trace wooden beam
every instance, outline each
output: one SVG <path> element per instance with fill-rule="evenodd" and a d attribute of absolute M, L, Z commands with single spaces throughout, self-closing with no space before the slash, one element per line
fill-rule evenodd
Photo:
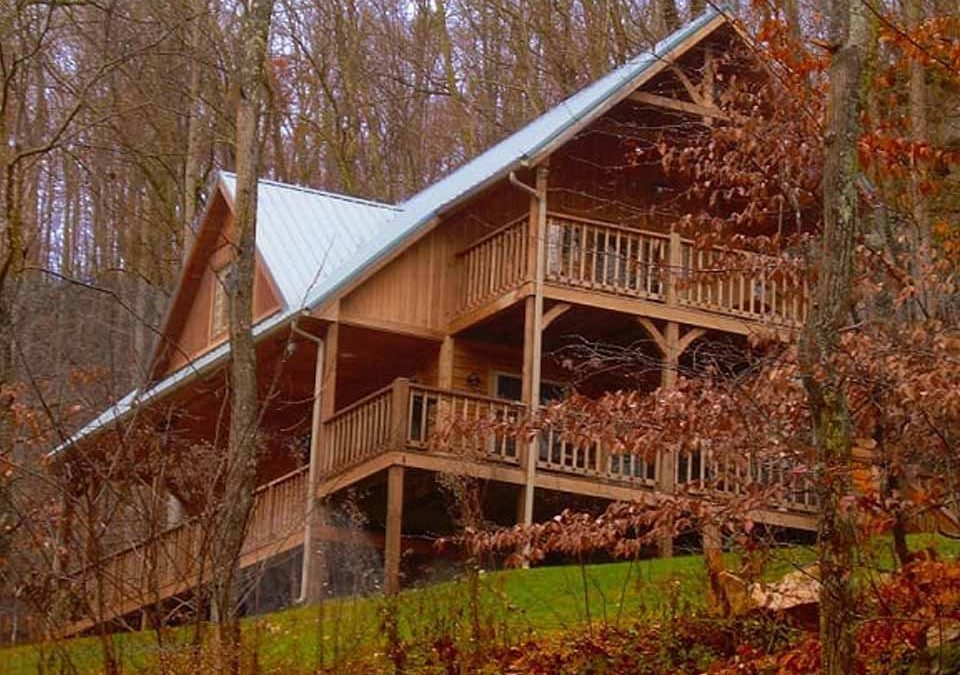
<path fill-rule="evenodd" d="M 707 118 L 725 120 L 729 118 L 724 113 L 715 107 L 675 99 L 645 92 L 635 92 L 630 95 L 630 100 L 641 104 Z"/>
<path fill-rule="evenodd" d="M 341 313 L 337 322 L 342 325 L 413 337 L 436 342 L 442 341 L 446 335 L 442 332 L 422 326 L 380 319 L 376 317 L 349 315 Z"/>
<path fill-rule="evenodd" d="M 571 305 L 567 303 L 558 303 L 552 307 L 543 314 L 541 330 L 544 331 L 549 327 L 551 323 L 571 309 Z"/>
<path fill-rule="evenodd" d="M 700 92 L 687 75 L 682 68 L 675 64 L 671 64 L 671 71 L 681 83 L 693 102 L 699 104 L 703 104 L 703 99 Z"/>
<path fill-rule="evenodd" d="M 635 316 L 643 316 L 666 321 L 672 320 L 689 325 L 746 336 L 762 331 L 774 331 L 787 336 L 792 336 L 796 334 L 793 329 L 705 311 L 682 305 L 670 306 L 663 303 L 639 298 L 630 298 L 597 291 L 573 288 L 559 284 L 548 283 L 545 288 L 545 298 L 558 300 L 572 304 L 606 309 Z"/>
<path fill-rule="evenodd" d="M 453 389 L 453 383 L 454 360 L 455 346 L 455 338 L 449 334 L 443 340 L 441 344 L 438 356 L 438 365 L 437 386 L 442 389 Z"/>
<path fill-rule="evenodd" d="M 548 169 L 544 164 L 536 168 L 536 188 L 530 199 L 529 229 L 533 238 L 532 244 L 535 248 L 534 257 L 534 295 L 526 298 L 524 330 L 522 399 L 531 415 L 535 413 L 540 403 L 542 355 L 544 290 L 547 201 L 548 179 Z M 522 522 L 526 525 L 532 525 L 534 506 L 536 465 L 539 451 L 539 437 L 535 435 L 527 444 L 524 460 L 525 480 Z"/>
<path fill-rule="evenodd" d="M 425 453 L 417 451 L 408 451 L 400 454 L 396 461 L 406 467 L 454 475 L 459 475 L 523 486 L 525 478 L 523 470 L 516 465 L 482 461 L 468 459 L 462 456 L 453 454 Z"/>
<path fill-rule="evenodd" d="M 391 451 L 376 456 L 365 462 L 352 465 L 335 474 L 325 477 L 318 484 L 316 490 L 317 499 L 328 496 L 362 481 L 378 473 L 387 469 L 392 465 L 401 463 L 401 453 L 397 451 Z"/>
<path fill-rule="evenodd" d="M 407 439 L 408 429 L 410 422 L 410 413 L 409 409 L 410 399 L 410 380 L 406 378 L 397 378 L 392 385 L 391 408 L 391 421 L 392 427 L 390 431 L 392 448 L 399 450 L 403 449 Z"/>
<path fill-rule="evenodd" d="M 385 542 L 385 590 L 387 594 L 394 594 L 398 592 L 400 587 L 400 565 L 402 552 L 401 545 L 404 479 L 404 468 L 400 466 L 391 466 L 388 472 L 386 525 Z"/>
<path fill-rule="evenodd" d="M 693 328 L 687 331 L 679 340 L 677 346 L 677 357 L 681 356 L 694 341 L 706 334 L 706 329 L 697 327 L 699 328 Z"/>
<path fill-rule="evenodd" d="M 516 288 L 505 293 L 491 302 L 469 311 L 452 319 L 447 329 L 449 333 L 455 334 L 481 322 L 510 307 L 534 293 L 534 281 L 529 281 Z"/>
<path fill-rule="evenodd" d="M 664 336 L 654 323 L 647 316 L 639 316 L 635 318 L 637 321 L 651 337 L 659 350 L 662 356 L 666 355 L 668 348 L 666 340 Z"/>
<path fill-rule="evenodd" d="M 339 351 L 339 339 L 340 327 L 338 323 L 332 323 L 327 330 L 324 340 L 323 379 L 321 389 L 321 419 L 326 420 L 335 413 L 337 374 L 337 366 Z"/>
<path fill-rule="evenodd" d="M 679 338 L 679 324 L 674 321 L 668 321 L 665 328 L 664 335 L 666 346 L 663 354 L 664 358 L 661 381 L 661 387 L 665 389 L 671 389 L 676 386 L 678 361 L 679 354 L 678 350 Z"/>

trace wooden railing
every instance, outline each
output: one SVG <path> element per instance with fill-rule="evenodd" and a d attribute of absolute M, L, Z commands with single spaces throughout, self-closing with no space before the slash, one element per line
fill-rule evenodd
<path fill-rule="evenodd" d="M 656 484 L 660 464 L 655 458 L 649 459 L 642 456 L 629 454 L 611 454 L 602 444 L 580 445 L 561 439 L 553 428 L 542 431 L 539 441 L 537 469 L 587 476 L 594 476 L 619 482 L 626 482 L 638 485 L 651 486 Z"/>
<path fill-rule="evenodd" d="M 201 581 L 209 572 L 209 534 L 197 520 L 189 520 L 164 531 L 147 541 L 135 544 L 103 558 L 98 565 L 82 564 L 71 575 L 78 587 L 77 597 L 92 598 L 94 603 L 102 602 L 102 611 L 95 604 L 79 613 L 85 623 L 95 623 L 94 619 L 108 620 L 188 589 Z M 257 560 L 274 554 L 269 547 L 303 531 L 305 513 L 308 467 L 302 467 L 257 489 L 246 536 L 241 553 L 242 559 L 261 552 Z"/>
<path fill-rule="evenodd" d="M 807 290 L 805 284 L 800 284 L 774 272 L 774 260 L 758 255 L 714 249 L 710 250 L 696 249 L 692 241 L 682 240 L 680 244 L 682 277 L 678 285 L 677 299 L 680 304 L 709 311 L 779 324 L 800 325 L 805 321 L 807 308 Z"/>
<path fill-rule="evenodd" d="M 661 234 L 628 229 L 610 224 L 551 214 L 547 220 L 545 277 L 547 281 L 622 295 L 659 300 L 665 299 L 665 267 L 669 259 L 669 236 Z"/>
<path fill-rule="evenodd" d="M 440 447 L 445 451 L 515 464 L 519 462 L 520 456 L 518 449 L 520 442 L 504 428 L 521 418 L 524 406 L 515 402 L 464 392 L 457 392 L 419 385 L 410 385 L 407 444 L 415 448 L 425 449 L 433 446 Z"/>
<path fill-rule="evenodd" d="M 445 390 L 412 383 L 406 379 L 400 379 L 339 411 L 324 423 L 322 447 L 321 470 L 326 475 L 331 475 L 388 451 L 406 448 L 460 454 L 514 464 L 518 462 L 517 441 L 504 432 L 504 424 L 518 419 L 524 407 L 514 402 L 470 393 Z"/>
<path fill-rule="evenodd" d="M 459 274 L 458 312 L 464 312 L 482 305 L 491 300 L 518 286 L 527 278 L 529 235 L 527 215 L 487 235 L 457 254 L 457 266 Z"/>
<path fill-rule="evenodd" d="M 305 510 L 308 482 L 308 466 L 303 466 L 257 489 L 255 493 L 253 508 L 243 546 L 243 553 L 247 554 L 275 544 L 282 539 L 302 530 L 305 524 Z"/>
<path fill-rule="evenodd" d="M 676 464 L 678 484 L 698 483 L 705 489 L 728 493 L 739 493 L 755 483 L 765 487 L 778 486 L 784 491 L 781 506 L 803 511 L 813 511 L 818 507 L 813 483 L 810 478 L 792 474 L 792 462 L 786 458 L 765 457 L 753 459 L 748 462 L 737 462 L 715 458 L 708 452 L 695 452 L 678 456 Z"/>
<path fill-rule="evenodd" d="M 356 464 L 378 454 L 386 449 L 392 438 L 391 419 L 404 419 L 393 416 L 395 384 L 391 384 L 367 396 L 338 412 L 332 417 L 324 422 L 321 470 L 328 473 Z"/>
<path fill-rule="evenodd" d="M 324 424 L 324 473 L 330 475 L 390 450 L 413 450 L 521 466 L 525 460 L 527 444 L 510 430 L 511 424 L 523 418 L 525 407 L 517 402 L 471 393 L 447 390 L 416 384 L 402 378 L 338 412 Z M 600 444 L 585 445 L 568 442 L 551 429 L 540 432 L 536 463 L 539 470 L 583 476 L 652 488 L 659 483 L 660 458 L 610 453 Z M 784 506 L 810 511 L 816 506 L 809 482 L 801 482 L 789 474 L 788 463 L 766 459 L 762 462 L 752 462 L 748 470 L 732 463 L 724 464 L 698 453 L 680 455 L 676 459 L 676 483 L 681 484 L 697 483 L 722 492 L 737 492 L 752 483 L 784 485 Z"/>
<path fill-rule="evenodd" d="M 545 281 L 554 284 L 641 299 L 778 325 L 797 326 L 805 322 L 807 307 L 807 290 L 805 285 L 776 270 L 775 259 L 746 252 L 721 249 L 702 249 L 675 234 L 645 231 L 562 214 L 549 213 L 545 236 Z M 457 255 L 459 290 L 454 314 L 459 315 L 490 302 L 533 277 L 527 219 L 518 219 L 488 235 Z"/>

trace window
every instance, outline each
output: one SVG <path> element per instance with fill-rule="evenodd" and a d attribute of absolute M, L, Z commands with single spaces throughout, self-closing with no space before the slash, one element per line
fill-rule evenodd
<path fill-rule="evenodd" d="M 212 308 L 211 319 L 211 339 L 218 337 L 227 331 L 229 323 L 229 301 L 227 291 L 227 285 L 232 269 L 232 264 L 227 264 L 215 272 L 213 280 Z"/>
<path fill-rule="evenodd" d="M 509 400 L 520 401 L 522 393 L 522 380 L 520 376 L 504 373 L 496 373 L 495 388 L 494 395 L 498 398 Z M 556 382 L 541 380 L 540 397 L 540 405 L 563 399 L 567 393 L 565 385 Z"/>
<path fill-rule="evenodd" d="M 495 373 L 494 394 L 497 398 L 516 401 L 520 401 L 522 397 L 522 377 L 506 373 Z M 567 389 L 565 385 L 555 382 L 541 380 L 540 406 L 563 399 L 567 394 Z M 552 446 L 559 450 L 559 440 L 553 438 L 551 433 L 550 438 L 541 434 L 539 440 L 539 453 L 541 462 L 547 460 Z M 517 457 L 516 438 L 506 439 L 505 454 L 511 457 Z"/>

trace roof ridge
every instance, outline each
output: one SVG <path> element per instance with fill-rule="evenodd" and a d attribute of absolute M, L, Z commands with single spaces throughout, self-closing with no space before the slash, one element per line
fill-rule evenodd
<path fill-rule="evenodd" d="M 399 212 L 403 210 L 399 205 L 391 204 L 345 194 L 333 192 L 296 184 L 284 182 L 266 178 L 258 178 L 258 184 L 267 184 L 285 189 L 294 190 L 325 197 Z M 220 175 L 231 177 L 236 180 L 236 173 L 231 171 L 219 170 Z"/>

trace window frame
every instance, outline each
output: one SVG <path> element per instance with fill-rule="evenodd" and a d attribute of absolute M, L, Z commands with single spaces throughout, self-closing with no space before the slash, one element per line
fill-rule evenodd
<path fill-rule="evenodd" d="M 226 287 L 227 279 L 232 270 L 235 261 L 230 261 L 225 263 L 213 271 L 209 328 L 209 338 L 211 342 L 223 337 L 228 333 L 230 320 L 229 315 L 229 298 Z M 218 300 L 222 307 L 222 326 L 218 324 L 218 319 L 221 312 L 218 312 Z"/>

